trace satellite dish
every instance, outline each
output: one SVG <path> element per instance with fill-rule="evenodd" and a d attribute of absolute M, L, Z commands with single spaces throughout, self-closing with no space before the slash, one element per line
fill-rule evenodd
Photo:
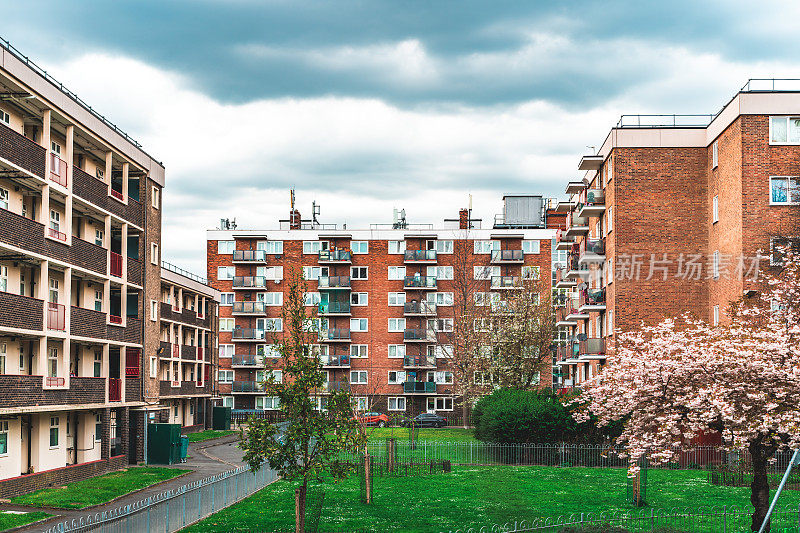
<path fill-rule="evenodd" d="M 577 339 L 580 341 L 585 341 L 587 340 L 587 336 L 585 333 L 581 333 L 577 335 Z"/>

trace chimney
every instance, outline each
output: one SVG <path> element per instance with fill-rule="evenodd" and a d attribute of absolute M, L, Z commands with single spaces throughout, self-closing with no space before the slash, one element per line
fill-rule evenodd
<path fill-rule="evenodd" d="M 469 217 L 469 210 L 465 208 L 461 208 L 459 212 L 459 229 L 469 229 L 470 224 Z"/>
<path fill-rule="evenodd" d="M 301 229 L 301 216 L 299 210 L 292 208 L 289 215 L 289 230 L 297 230 Z"/>

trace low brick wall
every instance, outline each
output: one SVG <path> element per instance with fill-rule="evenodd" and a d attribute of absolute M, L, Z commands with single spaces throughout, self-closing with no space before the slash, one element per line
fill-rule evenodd
<path fill-rule="evenodd" d="M 198 424 L 194 425 L 188 426 L 183 426 L 181 429 L 181 433 L 185 435 L 186 434 L 193 433 L 201 431 L 203 431 L 205 428 L 203 424 Z"/>
<path fill-rule="evenodd" d="M 124 454 L 107 459 L 88 462 L 16 477 L 0 481 L 0 498 L 7 498 L 55 486 L 60 486 L 124 468 L 128 466 L 128 458 Z"/>

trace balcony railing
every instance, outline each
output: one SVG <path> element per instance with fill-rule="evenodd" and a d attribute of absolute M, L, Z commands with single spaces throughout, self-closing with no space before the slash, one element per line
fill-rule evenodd
<path fill-rule="evenodd" d="M 63 242 L 66 242 L 67 238 L 66 234 L 57 230 L 53 228 L 48 228 L 48 235 L 51 237 Z"/>
<path fill-rule="evenodd" d="M 404 279 L 404 288 L 424 288 L 437 289 L 437 278 L 429 276 L 405 276 Z"/>
<path fill-rule="evenodd" d="M 590 188 L 592 189 L 585 189 L 581 194 L 580 198 L 580 202 L 586 206 L 603 206 L 605 202 L 605 195 L 603 189 Z"/>
<path fill-rule="evenodd" d="M 321 390 L 325 392 L 331 392 L 345 390 L 350 390 L 350 383 L 347 381 L 329 381 L 322 384 Z"/>
<path fill-rule="evenodd" d="M 234 354 L 231 359 L 232 366 L 258 367 L 262 366 L 263 361 L 262 357 L 256 355 L 238 354 Z"/>
<path fill-rule="evenodd" d="M 117 378 L 109 378 L 109 401 L 114 402 L 118 402 L 122 400 L 122 384 L 121 379 Z"/>
<path fill-rule="evenodd" d="M 605 289 L 601 288 L 590 288 L 581 291 L 581 305 L 587 305 L 592 306 L 605 305 L 606 302 L 605 297 Z"/>
<path fill-rule="evenodd" d="M 232 384 L 232 392 L 237 393 L 258 393 L 263 392 L 263 384 L 259 382 L 255 381 L 234 381 Z"/>
<path fill-rule="evenodd" d="M 423 328 L 416 328 L 412 329 L 404 329 L 404 341 L 415 341 L 434 342 L 438 339 L 436 337 L 436 333 L 433 329 Z"/>
<path fill-rule="evenodd" d="M 403 389 L 404 393 L 436 393 L 436 382 L 407 381 L 403 383 Z"/>
<path fill-rule="evenodd" d="M 429 316 L 436 315 L 437 309 L 436 304 L 425 301 L 419 302 L 413 301 L 404 303 L 404 314 L 411 315 L 418 315 Z"/>
<path fill-rule="evenodd" d="M 338 355 L 323 355 L 321 358 L 321 362 L 323 366 L 328 367 L 338 367 L 336 368 L 349 367 L 350 365 L 350 354 L 340 354 Z"/>
<path fill-rule="evenodd" d="M 65 378 L 61 377 L 48 376 L 45 377 L 44 386 L 49 387 L 63 387 L 66 383 Z"/>
<path fill-rule="evenodd" d="M 520 288 L 522 285 L 520 276 L 492 276 L 491 281 L 491 288 L 499 289 L 504 288 Z"/>
<path fill-rule="evenodd" d="M 318 279 L 318 289 L 349 289 L 351 285 L 351 281 L 349 276 L 320 276 Z"/>
<path fill-rule="evenodd" d="M 252 302 L 234 301 L 232 308 L 232 313 L 237 314 L 265 314 L 267 305 L 263 302 Z"/>
<path fill-rule="evenodd" d="M 575 215 L 574 212 L 568 213 L 566 225 L 568 229 L 578 228 L 579 227 L 584 228 L 588 228 L 589 224 L 588 217 L 583 217 Z"/>
<path fill-rule="evenodd" d="M 267 285 L 267 278 L 264 276 L 235 276 L 233 279 L 233 288 L 265 288 Z"/>
<path fill-rule="evenodd" d="M 254 328 L 249 328 L 235 327 L 232 333 L 232 339 L 253 340 L 264 340 L 266 337 L 266 330 L 262 329 Z"/>
<path fill-rule="evenodd" d="M 120 325 L 122 324 L 122 317 L 117 315 L 109 314 L 109 322 L 113 324 Z"/>
<path fill-rule="evenodd" d="M 404 357 L 404 367 L 436 367 L 435 355 L 424 355 L 408 355 Z"/>
<path fill-rule="evenodd" d="M 47 324 L 49 330 L 65 331 L 65 306 L 62 304 L 48 302 Z"/>
<path fill-rule="evenodd" d="M 110 266 L 110 273 L 112 276 L 121 277 L 122 275 L 122 256 L 119 254 L 114 252 L 110 252 L 110 259 L 111 257 Z"/>
<path fill-rule="evenodd" d="M 579 355 L 583 356 L 600 355 L 605 355 L 605 338 L 588 338 L 583 341 L 579 341 Z"/>
<path fill-rule="evenodd" d="M 581 242 L 580 247 L 580 255 L 583 256 L 589 254 L 593 255 L 602 256 L 605 254 L 605 245 L 604 240 L 600 239 L 594 239 L 586 238 Z"/>
<path fill-rule="evenodd" d="M 318 305 L 318 314 L 347 314 L 351 311 L 350 307 L 350 303 L 345 301 L 332 301 L 328 302 L 323 302 Z"/>
<path fill-rule="evenodd" d="M 320 338 L 323 340 L 350 340 L 350 330 L 343 328 L 331 328 L 329 329 L 320 331 Z"/>
<path fill-rule="evenodd" d="M 114 190 L 113 185 L 110 189 L 110 195 L 114 198 L 122 202 L 124 201 L 124 196 L 122 192 L 115 189 Z"/>
<path fill-rule="evenodd" d="M 51 153 L 51 168 L 50 177 L 52 181 L 64 187 L 68 187 L 67 174 L 67 163 L 54 153 Z"/>
<path fill-rule="evenodd" d="M 507 249 L 505 250 L 493 250 L 491 254 L 491 262 L 495 263 L 522 262 L 524 261 L 523 249 Z"/>
<path fill-rule="evenodd" d="M 351 250 L 336 249 L 334 250 L 320 250 L 318 253 L 318 262 L 338 262 L 347 263 L 351 262 Z"/>
<path fill-rule="evenodd" d="M 233 262 L 266 262 L 266 251 L 262 250 L 233 250 Z"/>
<path fill-rule="evenodd" d="M 404 253 L 404 261 L 409 262 L 432 262 L 437 260 L 437 250 L 406 250 Z"/>

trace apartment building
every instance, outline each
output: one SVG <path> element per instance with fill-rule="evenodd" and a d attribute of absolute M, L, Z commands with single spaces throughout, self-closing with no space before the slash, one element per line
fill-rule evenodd
<path fill-rule="evenodd" d="M 62 479 L 55 474 L 47 477 L 38 476 L 70 465 L 72 478 L 112 469 L 142 458 L 142 431 L 148 399 L 159 397 L 158 381 L 147 379 L 142 354 L 157 350 L 160 323 L 143 319 L 143 302 L 160 299 L 160 256 L 161 192 L 164 185 L 164 167 L 123 132 L 94 111 L 6 43 L 0 49 L 0 392 L 0 496 Z"/>
<path fill-rule="evenodd" d="M 204 429 L 210 422 L 212 400 L 216 395 L 214 369 L 217 363 L 216 332 L 220 292 L 208 285 L 208 280 L 162 261 L 160 299 L 150 302 L 151 320 L 158 320 L 160 324 L 160 345 L 158 351 L 153 352 L 148 363 L 150 376 L 159 379 L 159 403 L 168 409 L 162 412 L 159 421 L 181 424 L 185 431 Z"/>
<path fill-rule="evenodd" d="M 800 195 L 800 84 L 791 80 L 751 80 L 714 115 L 624 116 L 611 130 L 597 153 L 582 157 L 578 166 L 585 178 L 566 185 L 568 200 L 558 204 L 558 210 L 567 213 L 567 228 L 559 233 L 556 247 L 570 255 L 556 274 L 556 287 L 568 292 L 557 312 L 558 324 L 570 330 L 570 339 L 559 348 L 558 363 L 562 368 L 562 387 L 576 386 L 596 373 L 613 352 L 615 330 L 629 330 L 687 312 L 714 324 L 725 320 L 725 311 L 730 302 L 759 293 L 752 273 L 780 261 L 773 247 L 798 235 L 798 205 Z"/>
<path fill-rule="evenodd" d="M 412 415 L 424 412 L 451 413 L 457 406 L 454 378 L 447 359 L 449 346 L 442 340 L 453 327 L 454 261 L 468 261 L 481 285 L 478 298 L 519 285 L 523 276 L 541 279 L 543 290 L 550 291 L 551 243 L 556 230 L 546 228 L 543 198 L 532 196 L 506 196 L 504 212 L 490 228 L 484 228 L 463 208 L 458 218 L 446 220 L 437 229 L 431 224 L 408 224 L 401 215 L 393 224 L 374 224 L 364 229 L 352 229 L 302 220 L 298 211 L 292 208 L 289 218 L 272 230 L 216 229 L 207 233 L 208 278 L 221 293 L 219 340 L 219 390 L 224 404 L 237 409 L 273 410 L 279 407 L 275 399 L 265 395 L 262 386 L 266 360 L 279 356 L 270 342 L 283 331 L 280 314 L 287 287 L 286 279 L 292 271 L 302 273 L 308 282 L 307 307 L 319 319 L 320 339 L 318 348 L 327 378 L 326 390 L 348 385 L 359 407 Z M 317 400 L 321 409 L 325 402 L 324 395 Z M 453 254 L 464 247 L 469 254 Z M 549 374 L 543 381 L 550 386 Z"/>

